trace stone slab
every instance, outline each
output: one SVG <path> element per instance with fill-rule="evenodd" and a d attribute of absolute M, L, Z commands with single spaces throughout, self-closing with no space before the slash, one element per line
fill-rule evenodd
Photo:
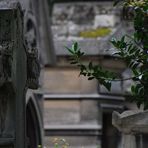
<path fill-rule="evenodd" d="M 118 23 L 116 22 L 120 22 L 119 21 L 115 15 L 99 14 L 101 15 L 96 15 L 94 21 L 94 28 L 103 27 L 113 27 Z"/>
<path fill-rule="evenodd" d="M 68 124 L 75 124 L 80 122 L 80 102 L 78 101 L 66 101 L 62 100 L 64 101 L 44 101 L 44 124 L 45 126 L 55 124 L 53 125 Z"/>
<path fill-rule="evenodd" d="M 54 69 L 50 68 L 52 69 L 46 69 L 44 74 L 43 83 L 44 83 L 43 88 L 45 91 L 46 92 L 53 94 L 91 94 L 95 93 L 96 94 L 98 90 L 98 85 L 96 80 L 88 81 L 86 77 L 80 76 L 79 78 L 79 70 L 74 68 L 74 69 L 63 68 L 61 69 Z"/>

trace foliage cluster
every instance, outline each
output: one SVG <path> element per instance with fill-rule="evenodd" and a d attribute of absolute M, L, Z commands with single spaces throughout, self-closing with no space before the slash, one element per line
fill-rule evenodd
<path fill-rule="evenodd" d="M 132 24 L 133 22 L 134 31 L 132 35 L 124 35 L 121 39 L 117 40 L 118 39 L 114 38 L 110 41 L 117 50 L 116 54 L 120 56 L 126 63 L 127 65 L 131 70 L 133 74 L 132 78 L 135 83 L 131 87 L 131 95 L 132 93 L 131 101 L 137 102 L 136 103 L 139 108 L 142 104 L 144 107 L 144 109 L 148 109 L 148 0 L 127 0 L 121 1 L 123 2 L 117 0 L 114 5 L 121 4 L 122 2 L 122 6 L 124 11 L 124 16 L 127 18 L 131 18 Z M 78 45 L 79 44 L 75 42 L 72 46 L 71 48 L 67 48 L 68 50 L 72 55 L 71 64 L 73 64 L 77 65 L 80 69 L 80 75 L 88 76 L 88 80 L 96 79 L 109 90 L 111 89 L 111 82 L 117 80 L 115 74 L 109 71 L 105 70 L 99 65 L 95 65 L 91 62 L 87 65 L 82 64 L 81 59 L 84 54 L 81 50 Z"/>
<path fill-rule="evenodd" d="M 73 55 L 71 59 L 69 60 L 71 60 L 71 64 L 73 64 L 77 65 L 80 69 L 80 75 L 87 76 L 88 78 L 88 80 L 97 79 L 101 85 L 104 85 L 110 92 L 111 86 L 111 81 L 116 78 L 113 72 L 108 71 L 104 69 L 99 65 L 95 65 L 91 62 L 90 61 L 88 65 L 84 65 L 81 61 L 81 59 L 84 54 L 79 47 L 77 42 L 75 42 L 72 46 L 71 48 L 66 47 L 69 52 Z"/>

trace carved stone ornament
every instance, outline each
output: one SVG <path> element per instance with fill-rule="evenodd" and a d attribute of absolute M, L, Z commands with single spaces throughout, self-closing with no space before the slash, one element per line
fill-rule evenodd
<path fill-rule="evenodd" d="M 12 65 L 11 66 L 13 58 L 12 57 L 13 49 L 12 51 L 13 46 L 13 42 L 2 42 L 0 45 L 0 87 L 5 83 L 10 81 Z"/>
<path fill-rule="evenodd" d="M 31 52 L 33 53 L 27 53 L 27 84 L 28 88 L 35 89 L 37 89 L 39 85 L 39 79 L 40 71 L 40 67 L 39 62 L 37 57 L 37 53 Z M 34 49 L 34 51 L 38 51 L 36 50 Z"/>
<path fill-rule="evenodd" d="M 40 66 L 38 58 L 38 52 L 37 43 L 37 39 L 36 22 L 32 11 L 27 11 L 25 15 L 24 27 L 25 33 L 25 44 L 27 56 L 27 84 L 28 88 L 33 89 L 37 89 L 39 86 L 39 82 L 38 78 L 39 80 L 40 70 Z"/>
<path fill-rule="evenodd" d="M 0 45 L 0 136 L 2 136 L 5 129 L 5 124 L 7 111 L 8 105 L 8 100 L 11 94 L 11 79 L 12 63 L 13 57 L 12 59 L 13 47 L 13 42 L 1 42 Z"/>
<path fill-rule="evenodd" d="M 145 111 L 141 110 L 127 110 L 129 111 L 125 111 L 122 113 L 121 114 L 115 111 L 113 112 L 112 117 L 112 124 L 120 131 L 126 134 L 148 133 L 148 110 Z"/>

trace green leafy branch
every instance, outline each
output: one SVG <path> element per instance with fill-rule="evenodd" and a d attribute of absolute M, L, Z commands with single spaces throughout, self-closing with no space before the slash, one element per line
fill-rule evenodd
<path fill-rule="evenodd" d="M 107 89 L 108 90 L 110 91 L 111 87 L 111 81 L 115 79 L 115 74 L 112 72 L 108 71 L 104 69 L 99 65 L 95 65 L 91 62 L 90 61 L 88 65 L 84 65 L 81 60 L 81 59 L 84 54 L 79 47 L 77 42 L 75 42 L 72 46 L 71 48 L 67 47 L 66 47 L 68 51 L 72 54 L 72 58 L 70 59 L 71 63 L 72 64 L 73 64 L 79 67 L 80 69 L 80 75 L 87 76 L 89 81 L 90 80 L 97 79 L 101 85 L 104 85 Z"/>
<path fill-rule="evenodd" d="M 127 11 L 125 11 L 125 15 L 128 15 L 128 11 L 132 8 L 132 16 L 133 26 L 135 30 L 134 31 L 132 36 L 126 35 L 125 35 L 120 39 L 118 40 L 114 38 L 110 41 L 112 44 L 117 50 L 115 54 L 123 59 L 131 70 L 133 74 L 133 77 L 124 79 L 121 79 L 122 81 L 124 80 L 128 80 L 132 79 L 134 81 L 134 85 L 132 85 L 131 90 L 132 97 L 131 101 L 135 102 L 139 108 L 143 103 L 144 109 L 148 109 L 148 0 L 123 0 L 122 3 L 123 9 Z M 71 54 L 72 54 L 71 63 L 72 64 L 74 64 L 80 68 L 80 75 L 88 76 L 88 80 L 97 79 L 101 85 L 104 85 L 110 92 L 111 88 L 111 81 L 119 81 L 120 79 L 119 79 L 115 78 L 117 77 L 115 73 L 108 71 L 104 69 L 99 65 L 95 65 L 91 62 L 90 61 L 88 65 L 84 65 L 81 60 L 81 59 L 84 54 L 79 47 L 77 42 L 75 42 L 72 46 L 71 48 L 66 47 Z M 116 2 L 115 0 L 115 5 L 121 2 L 117 0 Z"/>

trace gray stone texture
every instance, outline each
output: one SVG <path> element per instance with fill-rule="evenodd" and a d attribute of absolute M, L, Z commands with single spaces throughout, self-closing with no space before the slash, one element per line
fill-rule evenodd
<path fill-rule="evenodd" d="M 114 9 L 112 6 L 112 2 L 87 2 L 83 3 L 79 2 L 76 3 L 72 2 L 70 3 L 61 3 L 55 4 L 53 8 L 52 19 L 52 32 L 54 36 L 54 45 L 57 57 L 57 68 L 46 68 L 44 75 L 44 89 L 47 96 L 52 95 L 51 96 L 50 98 L 46 97 L 45 104 L 44 102 L 45 107 L 44 118 L 46 138 L 45 139 L 45 146 L 52 146 L 50 141 L 50 137 L 56 137 L 60 135 L 61 137 L 66 139 L 67 142 L 69 142 L 71 148 L 79 148 L 83 146 L 86 148 L 94 148 L 98 147 L 101 148 L 102 115 L 102 110 L 110 112 L 114 109 L 122 110 L 124 105 L 120 103 L 124 100 L 117 96 L 107 97 L 110 95 L 103 87 L 99 90 L 97 80 L 89 81 L 84 77 L 78 77 L 79 73 L 79 70 L 72 66 L 67 64 L 68 62 L 66 56 L 71 55 L 66 51 L 65 46 L 70 47 L 74 41 L 78 42 L 81 48 L 86 54 L 88 57 L 85 62 L 87 62 L 91 56 L 92 60 L 96 62 L 101 64 L 107 68 L 120 72 L 126 67 L 121 60 L 117 61 L 111 59 L 105 58 L 103 56 L 108 55 L 112 56 L 115 51 L 109 42 L 110 39 L 114 36 L 118 37 L 122 36 L 125 32 L 124 25 L 120 24 L 120 10 Z M 110 29 L 111 33 L 104 37 L 92 38 L 88 38 L 80 37 L 80 32 L 95 29 L 100 27 L 106 27 Z M 100 97 L 99 104 L 97 99 L 93 101 L 91 97 L 87 100 L 78 98 L 74 99 L 75 95 L 87 95 L 95 94 L 99 95 L 99 93 L 105 94 L 103 98 Z M 113 83 L 114 87 L 112 91 L 112 95 L 121 95 L 122 91 L 122 83 Z M 73 97 L 67 99 L 61 98 L 56 99 L 56 95 L 59 96 L 66 94 Z M 89 132 L 92 127 L 93 131 Z M 97 58 L 100 56 L 104 58 Z M 51 97 L 54 95 L 54 98 Z"/>
<path fill-rule="evenodd" d="M 97 101 L 89 100 L 90 101 L 82 100 L 46 100 L 44 103 L 45 108 L 44 109 L 44 120 L 45 136 L 46 134 L 45 141 L 45 146 L 50 147 L 48 146 L 53 146 L 53 143 L 51 141 L 52 138 L 57 137 L 55 138 L 61 137 L 62 139 L 66 139 L 66 140 L 72 148 L 78 148 L 84 146 L 84 147 L 95 148 L 100 145 L 100 140 L 99 138 L 101 134 L 101 131 L 102 127 L 100 121 L 98 122 L 99 118 L 101 118 L 100 111 L 99 113 Z"/>
<path fill-rule="evenodd" d="M 148 121 L 147 117 L 148 111 L 136 110 L 132 110 L 130 111 L 126 111 L 121 114 L 117 113 L 118 112 L 113 112 L 112 118 L 112 122 L 115 127 L 116 127 L 121 131 L 126 134 L 130 134 L 143 133 L 148 133 L 148 127 L 147 123 Z"/>
<path fill-rule="evenodd" d="M 110 37 L 114 35 L 117 36 L 123 32 L 123 26 L 118 28 L 118 25 L 120 21 L 119 13 L 120 11 L 121 10 L 113 9 L 112 4 L 112 2 L 106 2 L 102 3 L 102 2 L 93 3 L 89 2 L 84 2 L 86 3 L 65 3 L 55 4 L 53 9 L 52 18 L 52 29 L 54 37 L 54 44 L 57 56 L 58 55 L 66 55 L 68 54 L 65 49 L 64 47 L 67 46 L 71 45 L 73 41 L 77 41 L 80 45 L 81 48 L 89 55 L 97 55 L 112 54 L 114 51 L 111 46 L 111 45 L 105 43 L 110 40 Z M 113 31 L 108 36 L 101 38 L 95 38 L 97 39 L 89 38 L 84 38 L 79 36 L 81 31 L 85 31 L 97 28 L 99 28 L 100 27 L 107 27 L 111 29 Z"/>
<path fill-rule="evenodd" d="M 51 148 L 53 145 L 53 139 L 55 138 L 59 138 L 66 139 L 66 142 L 69 143 L 69 147 L 72 148 L 84 148 L 82 147 L 87 148 L 101 148 L 101 143 L 98 141 L 101 141 L 97 139 L 100 139 L 96 136 L 97 137 L 91 136 L 64 136 L 60 137 L 54 136 L 46 136 L 45 139 L 45 141 L 47 148 L 50 146 Z"/>
<path fill-rule="evenodd" d="M 126 111 L 121 114 L 117 113 L 118 112 L 113 112 L 112 118 L 112 122 L 115 127 L 120 131 L 122 132 L 122 140 L 121 147 L 124 148 L 137 148 L 136 144 L 136 140 L 135 136 L 138 134 L 147 134 L 148 132 L 148 121 L 147 117 L 148 115 L 148 111 L 136 110 L 128 110 L 130 111 Z"/>
<path fill-rule="evenodd" d="M 46 126 L 55 125 L 73 125 L 82 124 L 86 125 L 88 124 L 97 125 L 97 124 L 101 125 L 101 110 L 99 110 L 99 106 L 97 101 L 93 100 L 81 100 L 83 101 L 77 100 L 46 100 L 44 103 L 44 124 L 46 128 Z"/>
<path fill-rule="evenodd" d="M 114 27 L 119 21 L 119 19 L 118 21 L 116 16 L 112 14 L 107 14 L 109 15 L 105 14 L 99 14 L 101 15 L 96 15 L 94 21 L 94 28 L 103 27 Z"/>
<path fill-rule="evenodd" d="M 112 4 L 112 2 L 106 2 L 102 3 L 102 2 L 93 3 L 89 2 L 82 3 L 78 2 L 80 3 L 64 3 L 56 4 L 54 5 L 53 14 L 53 18 L 52 20 L 53 24 L 61 24 L 66 22 L 67 21 L 72 21 L 76 24 L 82 24 L 84 25 L 88 24 L 92 25 L 94 21 L 94 19 L 96 15 L 105 14 L 105 15 L 110 14 L 114 14 L 116 13 L 116 9 L 113 9 Z"/>
<path fill-rule="evenodd" d="M 26 131 L 25 124 L 25 95 L 24 97 L 25 91 L 25 87 L 27 78 L 26 65 L 27 64 L 26 59 L 27 58 L 24 46 L 23 45 L 23 39 L 22 41 L 23 31 L 22 12 L 17 1 L 1 1 L 0 4 L 0 35 L 0 43 L 3 49 L 4 50 L 1 50 L 1 56 L 7 55 L 8 56 L 4 59 L 7 60 L 2 62 L 6 64 L 7 65 L 3 65 L 4 74 L 7 79 L 1 87 L 0 90 L 0 98 L 1 102 L 4 98 L 5 99 L 5 103 L 0 102 L 1 107 L 0 108 L 1 119 L 2 119 L 4 115 L 5 119 L 0 123 L 1 127 L 0 138 L 0 147 L 5 147 L 3 146 L 10 147 L 21 148 L 25 148 L 26 141 L 25 140 L 25 129 Z M 2 53 L 6 53 L 3 55 Z M 7 104 L 6 106 L 3 104 Z"/>
<path fill-rule="evenodd" d="M 46 69 L 44 73 L 44 80 L 42 81 L 46 82 L 43 87 L 45 92 L 47 93 L 54 94 L 91 94 L 95 93 L 96 94 L 98 90 L 97 91 L 98 84 L 96 80 L 92 81 L 88 81 L 86 77 L 79 76 L 79 70 L 74 68 L 69 69 L 67 68 L 60 69 L 54 68 L 56 69 Z"/>
<path fill-rule="evenodd" d="M 72 124 L 76 124 L 80 123 L 80 102 L 78 101 L 68 101 L 64 100 L 58 101 L 58 100 L 53 101 L 49 100 L 51 101 L 45 101 L 44 104 L 44 124 L 45 126 L 56 125 Z"/>

